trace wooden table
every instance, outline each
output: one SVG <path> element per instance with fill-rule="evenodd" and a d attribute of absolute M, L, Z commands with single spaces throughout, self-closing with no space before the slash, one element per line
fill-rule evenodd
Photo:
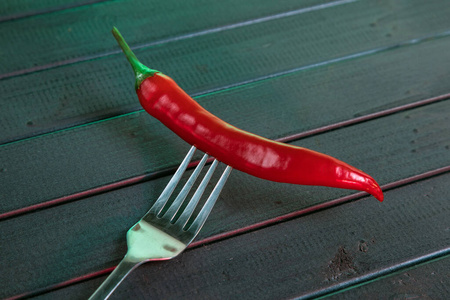
<path fill-rule="evenodd" d="M 126 252 L 125 232 L 150 208 L 190 146 L 141 109 L 133 89 L 133 74 L 109 30 L 117 26 L 143 63 L 170 75 L 205 108 L 231 124 L 254 133 L 335 156 L 371 174 L 384 187 L 385 201 L 381 203 L 364 193 L 331 188 L 289 185 L 264 181 L 234 170 L 196 242 L 176 260 L 144 264 L 128 277 L 111 299 L 272 299 L 327 297 L 331 299 L 448 299 L 450 295 L 450 7 L 444 0 L 334 0 L 274 1 L 270 0 L 184 1 L 5 0 L 0 2 L 0 263 L 0 298 L 85 299 L 100 285 Z"/>

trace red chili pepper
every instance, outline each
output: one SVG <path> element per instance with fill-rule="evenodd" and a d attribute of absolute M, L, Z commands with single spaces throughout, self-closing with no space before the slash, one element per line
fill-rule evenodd
<path fill-rule="evenodd" d="M 115 37 L 135 72 L 136 80 L 136 91 L 142 106 L 148 113 L 156 118 L 188 143 L 216 158 L 220 161 L 234 168 L 260 178 L 278 182 L 306 185 L 314 185 L 366 191 L 376 197 L 379 201 L 383 201 L 383 194 L 379 186 L 373 178 L 361 171 L 333 157 L 304 148 L 270 140 L 239 129 L 223 121 L 203 108 L 176 84 L 174 80 L 158 71 L 150 69 L 139 62 L 117 29 L 113 28 L 113 33 Z"/>

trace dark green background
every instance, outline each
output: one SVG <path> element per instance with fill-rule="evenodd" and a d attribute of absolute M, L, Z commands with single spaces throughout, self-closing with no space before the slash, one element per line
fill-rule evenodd
<path fill-rule="evenodd" d="M 140 109 L 133 87 L 133 75 L 109 30 L 116 25 L 143 63 L 172 77 L 205 108 L 235 126 L 269 138 L 281 140 L 332 155 L 367 172 L 386 188 L 385 203 L 353 191 L 266 182 L 234 170 L 194 246 L 172 261 L 144 265 L 130 275 L 111 298 L 116 299 L 180 298 L 185 299 L 278 299 L 324 295 L 334 298 L 359 299 L 379 293 L 382 298 L 408 297 L 437 298 L 450 294 L 448 266 L 450 245 L 449 231 L 450 109 L 450 6 L 439 0 L 279 1 L 163 1 L 125 0 L 97 1 L 1 1 L 0 7 L 0 298 L 30 295 L 39 299 L 86 299 L 106 277 L 94 275 L 116 265 L 126 252 L 125 233 L 152 205 L 190 146 Z"/>

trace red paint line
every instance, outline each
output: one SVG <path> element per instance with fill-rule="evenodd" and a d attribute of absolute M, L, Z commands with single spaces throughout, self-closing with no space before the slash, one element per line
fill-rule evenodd
<path fill-rule="evenodd" d="M 369 194 L 365 192 L 360 192 L 339 198 L 303 209 L 254 224 L 231 231 L 216 235 L 191 243 L 188 248 L 194 248 L 201 245 L 215 242 L 260 229 L 293 219 L 310 213 L 315 212 L 362 198 L 368 196 Z M 450 172 L 450 165 L 445 167 L 444 167 L 420 174 L 403 179 L 381 186 L 382 190 L 385 191 L 397 188 L 418 181 L 426 179 L 449 172 Z"/>
<path fill-rule="evenodd" d="M 360 276 L 343 281 L 321 289 L 311 291 L 304 295 L 300 295 L 294 298 L 297 299 L 317 299 L 337 292 L 360 284 L 364 284 L 368 283 L 372 280 L 379 279 L 393 274 L 402 270 L 404 272 L 411 268 L 419 266 L 425 263 L 444 259 L 450 255 L 450 246 L 430 253 L 401 262 L 393 266 L 373 271 Z M 410 298 L 411 300 L 418 297 Z"/>
<path fill-rule="evenodd" d="M 84 191 L 37 204 L 14 210 L 0 214 L 0 220 L 18 216 L 23 214 L 73 201 L 121 188 L 145 181 L 160 176 L 163 174 L 172 174 L 176 169 L 174 168 L 134 177 L 120 181 Z M 277 139 L 275 140 L 281 142 L 291 142 L 299 139 L 333 130 L 344 127 L 364 122 L 396 113 L 402 111 L 419 107 L 445 100 L 450 99 L 450 93 L 426 99 L 374 113 L 321 127 L 296 134 Z M 194 161 L 189 164 L 189 168 L 195 167 L 199 161 Z M 211 162 L 214 158 L 210 158 L 207 162 Z"/>
<path fill-rule="evenodd" d="M 24 214 L 62 204 L 96 195 L 140 183 L 147 181 L 153 178 L 157 178 L 169 174 L 173 174 L 176 169 L 175 167 L 147 174 L 134 177 L 108 184 L 95 188 L 51 200 L 37 204 L 18 209 L 8 212 L 0 214 L 0 220 L 18 216 Z M 193 168 L 198 165 L 199 161 L 194 161 L 189 164 L 187 168 L 189 169 Z M 206 163 L 210 163 L 214 158 L 209 158 Z"/>
<path fill-rule="evenodd" d="M 203 245 L 217 242 L 240 235 L 271 226 L 297 218 L 313 212 L 315 212 L 336 206 L 368 196 L 370 194 L 363 192 L 356 193 L 323 203 L 280 216 L 260 222 L 241 228 L 219 234 L 191 243 L 188 247 L 189 250 Z M 38 295 L 85 281 L 109 274 L 114 270 L 116 266 L 94 272 L 52 285 L 44 288 L 14 296 L 8 299 L 8 300 L 25 298 Z M 440 168 L 386 184 L 382 186 L 382 190 L 385 191 L 393 189 L 422 180 L 428 179 L 435 176 L 441 175 L 450 171 L 450 165 L 445 167 Z"/>
<path fill-rule="evenodd" d="M 276 140 L 282 142 L 288 142 L 299 139 L 314 135 L 344 127 L 367 121 L 386 116 L 391 115 L 403 111 L 423 106 L 437 102 L 449 99 L 450 97 L 450 93 L 439 96 L 421 100 L 411 103 L 370 114 L 348 120 L 306 131 L 296 134 L 284 137 Z"/>
<path fill-rule="evenodd" d="M 102 186 L 73 194 L 55 199 L 37 204 L 18 209 L 8 212 L 0 214 L 0 220 L 16 216 L 38 210 L 54 206 L 76 200 L 109 191 L 127 186 L 144 181 L 146 179 L 152 175 L 142 175 L 139 176 L 120 181 Z"/>
<path fill-rule="evenodd" d="M 110 274 L 116 267 L 116 266 L 105 269 L 91 273 L 65 281 L 43 288 L 35 290 L 36 291 L 21 294 L 5 299 L 6 300 L 13 300 L 27 298 L 39 295 L 48 292 L 69 286 L 73 284 L 79 283 L 83 281 L 92 279 L 101 276 Z"/>

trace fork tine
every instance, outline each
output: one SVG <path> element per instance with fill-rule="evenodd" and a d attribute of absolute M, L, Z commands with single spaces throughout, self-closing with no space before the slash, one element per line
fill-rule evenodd
<path fill-rule="evenodd" d="M 171 222 L 173 221 L 177 213 L 188 194 L 192 187 L 194 183 L 198 177 L 206 162 L 209 157 L 210 156 L 206 154 L 205 153 L 203 157 L 189 178 L 176 198 L 165 213 L 164 216 L 168 216 L 169 217 Z"/>
<path fill-rule="evenodd" d="M 200 184 L 188 204 L 179 218 L 175 223 L 176 224 L 181 225 L 182 229 L 185 226 L 192 214 L 203 193 L 213 174 L 218 164 L 218 160 L 214 160 Z"/>
<path fill-rule="evenodd" d="M 186 156 L 183 160 L 179 167 L 159 197 L 153 205 L 149 211 L 153 213 L 159 215 L 161 211 L 173 192 L 176 186 L 180 180 L 191 160 L 193 155 L 196 150 L 196 146 L 192 146 Z"/>
<path fill-rule="evenodd" d="M 232 169 L 231 167 L 227 166 L 210 195 L 189 228 L 185 229 L 190 218 L 209 181 L 219 162 L 215 159 L 196 191 L 179 218 L 172 224 L 172 220 L 175 216 L 197 177 L 206 163 L 209 155 L 205 154 L 181 191 L 172 204 L 162 218 L 158 216 L 168 200 L 186 169 L 196 149 L 193 146 L 168 184 L 161 195 L 152 207 L 127 233 L 128 252 L 118 266 L 107 278 L 89 299 L 107 299 L 129 273 L 142 263 L 153 260 L 163 260 L 172 258 L 180 254 L 192 241 L 197 235 L 205 222 L 213 207 Z"/>
<path fill-rule="evenodd" d="M 193 240 L 197 234 L 200 230 L 208 217 L 213 207 L 225 184 L 232 169 L 230 166 L 227 166 L 216 185 L 199 213 L 192 224 L 187 230 L 193 233 Z"/>

